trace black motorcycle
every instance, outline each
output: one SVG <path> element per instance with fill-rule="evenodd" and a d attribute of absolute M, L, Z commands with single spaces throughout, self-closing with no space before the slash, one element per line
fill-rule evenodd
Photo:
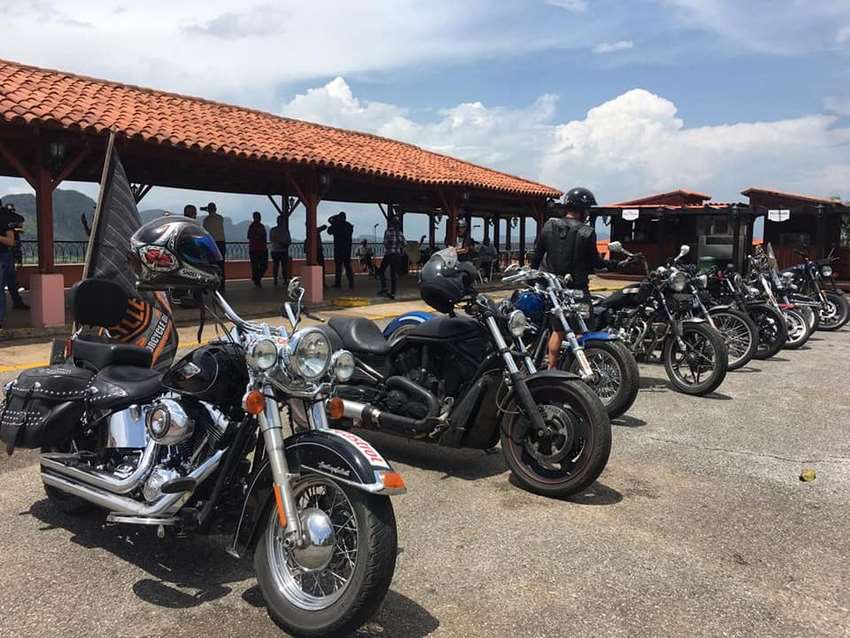
<path fill-rule="evenodd" d="M 782 271 L 780 275 L 790 278 L 790 282 L 795 285 L 800 293 L 818 302 L 817 310 L 819 320 L 816 330 L 834 331 L 843 327 L 850 319 L 850 305 L 842 291 L 838 290 L 833 281 L 833 269 L 832 265 L 837 259 L 831 252 L 825 259 L 811 260 L 805 252 L 795 250 L 795 253 L 804 259 L 802 263 Z"/>
<path fill-rule="evenodd" d="M 618 241 L 609 245 L 609 251 L 624 254 L 631 259 L 643 262 L 647 275 L 644 281 L 614 293 L 594 304 L 589 325 L 591 329 L 609 328 L 617 331 L 636 356 L 653 360 L 658 349 L 671 385 L 677 390 L 690 395 L 703 396 L 717 389 L 725 378 L 728 368 L 728 351 L 722 335 L 704 319 L 693 317 L 694 295 L 687 290 L 689 276 L 675 265 L 689 252 L 688 246 L 682 246 L 678 256 L 671 261 L 669 266 L 661 266 L 651 271 L 643 254 L 627 252 Z"/>
<path fill-rule="evenodd" d="M 508 345 L 527 328 L 526 318 L 519 310 L 506 315 L 491 297 L 473 291 L 474 274 L 468 264 L 459 264 L 453 247 L 434 254 L 423 270 L 421 289 L 423 296 L 437 311 L 447 314 L 411 327 L 389 342 L 375 323 L 363 318 L 335 316 L 327 324 L 336 335 L 340 346 L 354 353 L 356 369 L 349 383 L 337 384 L 328 411 L 337 426 L 369 428 L 450 447 L 489 449 L 501 442 L 502 452 L 513 475 L 525 489 L 544 495 L 562 497 L 578 493 L 596 480 L 606 466 L 611 446 L 611 426 L 601 400 L 575 374 L 556 370 L 528 374 L 522 370 L 524 353 Z M 429 278 L 434 271 L 447 281 L 462 281 L 456 294 L 433 292 L 438 286 Z M 466 316 L 455 314 L 455 307 L 462 306 Z"/>
<path fill-rule="evenodd" d="M 788 338 L 787 325 L 783 314 L 779 309 L 771 305 L 759 288 L 748 285 L 741 276 L 730 263 L 723 269 L 717 269 L 708 275 L 707 293 L 709 297 L 709 304 L 727 305 L 747 314 L 756 326 L 758 337 L 757 349 L 752 357 L 760 361 L 774 356 L 781 350 Z"/>
<path fill-rule="evenodd" d="M 79 333 L 71 340 L 68 361 L 61 365 L 27 370 L 6 387 L 4 404 L 0 405 L 0 432 L 9 452 L 15 448 L 41 448 L 41 475 L 50 503 L 73 515 L 92 505 L 107 510 L 109 523 L 155 526 L 161 538 L 172 528 L 181 534 L 232 533 L 228 552 L 239 558 L 252 552 L 258 581 L 272 617 L 292 635 L 317 636 L 351 632 L 365 622 L 381 604 L 393 576 L 397 551 L 397 530 L 389 496 L 406 490 L 402 479 L 372 446 L 355 435 L 329 429 L 324 404 L 332 389 L 332 380 L 347 381 L 354 368 L 351 354 L 332 350 L 328 339 L 317 327 L 294 331 L 242 320 L 217 291 L 210 306 L 228 337 L 191 351 L 164 375 L 151 368 L 151 350 L 112 341 L 105 335 Z M 127 309 L 128 294 L 112 281 L 91 279 L 79 283 L 72 293 L 76 325 L 106 328 L 117 325 Z M 289 288 L 297 303 L 285 310 L 295 324 L 303 291 L 295 279 Z"/>

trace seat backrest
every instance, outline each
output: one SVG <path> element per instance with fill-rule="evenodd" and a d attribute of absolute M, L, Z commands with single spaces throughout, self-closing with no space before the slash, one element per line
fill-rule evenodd
<path fill-rule="evenodd" d="M 127 310 L 129 300 L 129 296 L 122 286 L 110 280 L 89 278 L 74 284 L 70 291 L 71 307 L 74 319 L 79 325 L 102 327 L 106 328 L 117 325 L 123 318 Z"/>

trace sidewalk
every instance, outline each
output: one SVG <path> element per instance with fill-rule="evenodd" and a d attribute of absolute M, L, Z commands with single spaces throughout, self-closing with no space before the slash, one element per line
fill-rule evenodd
<path fill-rule="evenodd" d="M 416 309 L 427 309 L 420 299 L 417 280 L 418 274 L 411 274 L 400 278 L 395 303 L 384 296 L 377 296 L 378 282 L 363 275 L 356 276 L 355 289 L 328 287 L 325 291 L 325 303 L 310 310 L 315 311 L 323 310 L 322 316 L 343 312 L 367 313 L 370 318 L 395 316 L 408 309 L 397 312 L 390 307 L 403 306 L 405 302 L 412 302 Z M 272 286 L 270 281 L 261 289 L 254 288 L 250 281 L 237 280 L 228 282 L 226 299 L 243 318 L 262 318 L 270 323 L 279 322 L 280 309 L 285 297 L 285 288 Z M 49 342 L 53 338 L 70 336 L 72 324 L 51 328 L 33 328 L 29 326 L 29 312 L 8 310 L 5 330 L 0 331 L 0 369 L 7 365 L 5 360 L 9 350 L 15 344 L 39 342 Z M 194 341 L 199 323 L 199 310 L 183 308 L 178 306 L 174 310 L 175 323 L 180 329 L 181 343 Z M 631 282 L 592 277 L 590 287 L 592 292 L 603 292 L 619 289 Z M 481 291 L 490 293 L 507 289 L 498 280 L 480 287 Z M 67 294 L 66 290 L 66 312 L 69 319 L 71 315 L 67 305 Z M 212 326 L 212 319 L 207 317 L 207 325 Z"/>

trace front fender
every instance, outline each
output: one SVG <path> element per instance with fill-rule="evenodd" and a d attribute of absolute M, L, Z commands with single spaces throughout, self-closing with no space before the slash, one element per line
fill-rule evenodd
<path fill-rule="evenodd" d="M 546 383 L 552 380 L 560 380 L 564 382 L 581 382 L 581 377 L 574 373 L 561 370 L 550 370 L 548 369 L 539 371 L 523 378 L 530 391 L 534 389 L 535 385 Z M 512 387 L 505 398 L 500 401 L 501 405 L 508 405 L 513 398 L 515 392 Z"/>
<path fill-rule="evenodd" d="M 719 310 L 724 311 L 728 310 L 732 310 L 734 309 L 732 305 L 728 304 L 723 304 L 725 305 L 718 305 L 714 306 L 709 309 L 709 312 L 711 312 Z"/>
<path fill-rule="evenodd" d="M 293 435 L 283 442 L 290 473 L 309 473 L 322 475 L 344 484 L 370 493 L 387 495 L 404 493 L 405 488 L 385 488 L 383 480 L 384 473 L 392 471 L 392 467 L 371 444 L 352 433 L 340 430 L 314 430 Z M 266 513 L 273 504 L 273 481 L 269 462 L 267 461 L 252 475 L 229 553 L 241 557 L 254 548 Z"/>
<path fill-rule="evenodd" d="M 578 345 L 584 346 L 586 342 L 593 341 L 616 341 L 620 340 L 619 335 L 606 331 L 590 331 L 577 336 Z"/>
<path fill-rule="evenodd" d="M 383 332 L 384 337 L 388 340 L 399 327 L 412 324 L 417 325 L 434 318 L 433 314 L 426 311 L 412 311 L 403 314 L 391 321 L 386 327 Z"/>

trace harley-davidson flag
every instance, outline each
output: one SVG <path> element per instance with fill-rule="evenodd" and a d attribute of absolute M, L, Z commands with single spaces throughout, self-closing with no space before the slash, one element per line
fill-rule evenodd
<path fill-rule="evenodd" d="M 135 278 L 128 265 L 129 239 L 142 224 L 133 192 L 117 152 L 114 147 L 114 133 L 109 140 L 97 206 L 91 228 L 84 270 L 84 278 L 108 279 L 121 285 L 128 293 L 130 300 L 125 316 L 118 325 L 109 328 L 109 334 L 114 339 L 149 349 L 153 354 L 153 368 L 166 370 L 173 361 L 178 345 L 178 336 L 173 324 L 171 308 L 166 294 L 161 292 L 138 291 Z"/>

